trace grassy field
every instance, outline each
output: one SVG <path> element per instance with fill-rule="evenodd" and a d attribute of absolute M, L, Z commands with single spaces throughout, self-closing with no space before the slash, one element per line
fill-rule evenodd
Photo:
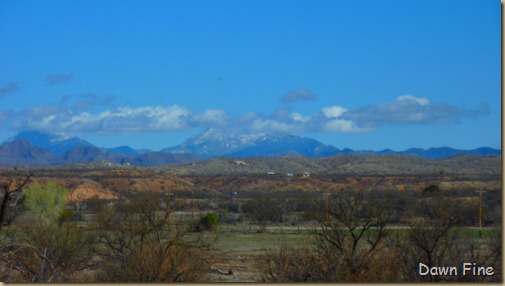
<path fill-rule="evenodd" d="M 230 232 L 219 234 L 216 246 L 214 268 L 226 273 L 231 270 L 233 274 L 229 275 L 221 275 L 214 273 L 208 274 L 208 281 L 215 282 L 259 282 L 259 278 L 255 265 L 258 257 L 266 253 L 267 249 L 278 249 L 283 246 L 298 247 L 310 247 L 312 240 L 312 236 L 306 233 L 243 233 Z"/>
<path fill-rule="evenodd" d="M 214 252 L 214 259 L 212 265 L 212 269 L 204 281 L 211 282 L 259 282 L 260 279 L 256 264 L 259 258 L 270 250 L 279 249 L 284 246 L 298 248 L 308 248 L 312 247 L 315 237 L 311 232 L 317 229 L 316 225 L 297 226 L 283 226 L 277 225 L 262 227 L 257 225 L 241 224 L 222 224 L 215 231 L 202 234 L 217 237 Z M 454 229 L 460 232 L 463 242 L 469 239 L 475 239 L 485 244 L 489 241 L 489 238 L 502 236 L 500 230 L 496 228 L 482 228 L 482 238 L 480 238 L 480 232 L 478 227 L 460 227 Z M 392 238 L 398 237 L 400 239 L 409 232 L 408 227 L 402 226 L 392 226 L 388 228 L 391 232 Z M 20 226 L 18 221 L 18 225 L 7 226 L 3 227 L 0 236 L 0 240 L 13 233 Z M 78 227 L 84 231 L 90 231 L 83 227 L 79 223 Z M 192 233 L 189 235 L 199 235 L 202 233 Z"/>
<path fill-rule="evenodd" d="M 300 234 L 290 233 L 245 233 L 223 233 L 219 235 L 216 247 L 219 251 L 242 253 L 255 253 L 272 248 L 280 248 L 281 246 L 300 247 L 309 247 L 312 242 L 313 236 L 305 233 Z"/>
<path fill-rule="evenodd" d="M 267 226 L 265 232 L 258 233 L 259 226 L 251 226 L 251 228 L 238 225 L 222 225 L 216 243 L 215 259 L 214 268 L 224 272 L 232 271 L 233 275 L 224 275 L 215 273 L 209 274 L 208 280 L 214 282 L 259 282 L 259 277 L 255 267 L 256 259 L 271 249 L 279 249 L 284 246 L 299 248 L 308 247 L 312 246 L 315 238 L 314 235 L 309 233 L 312 227 L 274 226 Z M 472 239 L 479 238 L 479 229 L 472 227 L 456 228 L 467 239 Z M 500 236 L 501 232 L 495 228 L 483 228 L 482 233 L 482 242 L 486 242 L 489 237 Z M 391 235 L 401 237 L 407 233 L 408 227 L 390 227 Z"/>

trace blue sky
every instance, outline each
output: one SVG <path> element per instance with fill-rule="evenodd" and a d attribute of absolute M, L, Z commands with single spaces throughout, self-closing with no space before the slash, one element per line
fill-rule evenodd
<path fill-rule="evenodd" d="M 210 127 L 255 132 L 281 131 L 309 137 L 340 148 L 381 150 L 387 148 L 398 150 L 447 146 L 464 149 L 486 146 L 499 148 L 501 143 L 500 1 L 469 1 L 293 1 L 22 1 L 0 1 L 0 142 L 23 130 L 40 130 L 80 137 L 102 147 L 127 146 L 157 150 L 178 144 L 190 136 Z"/>

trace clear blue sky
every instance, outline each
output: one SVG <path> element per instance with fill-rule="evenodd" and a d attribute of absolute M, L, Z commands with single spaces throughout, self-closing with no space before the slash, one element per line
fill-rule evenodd
<path fill-rule="evenodd" d="M 178 144 L 188 137 L 210 127 L 258 132 L 282 131 L 309 137 L 342 148 L 381 150 L 387 148 L 398 150 L 447 146 L 464 149 L 486 146 L 499 148 L 501 143 L 500 2 L 488 0 L 396 1 L 260 1 L 17 1 L 0 1 L 0 142 L 23 130 L 42 130 L 80 137 L 102 147 L 126 145 L 157 150 Z"/>

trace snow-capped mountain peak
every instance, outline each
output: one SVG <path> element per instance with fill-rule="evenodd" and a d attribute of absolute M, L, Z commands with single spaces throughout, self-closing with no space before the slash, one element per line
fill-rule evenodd
<path fill-rule="evenodd" d="M 304 138 L 284 133 L 267 133 L 263 132 L 251 133 L 240 131 L 233 131 L 221 130 L 210 128 L 201 133 L 194 135 L 180 145 L 164 149 L 163 152 L 176 153 L 193 153 L 206 158 L 218 156 L 235 156 L 239 157 L 254 156 L 275 156 L 292 155 L 319 156 L 331 154 L 338 152 L 337 148 L 325 145 L 313 139 Z"/>

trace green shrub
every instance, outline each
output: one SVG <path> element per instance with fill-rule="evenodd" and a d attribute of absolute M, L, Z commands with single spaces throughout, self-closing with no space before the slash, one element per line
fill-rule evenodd
<path fill-rule="evenodd" d="M 219 219 L 219 215 L 213 212 L 209 212 L 211 213 L 207 213 L 207 215 L 201 218 L 195 226 L 195 230 L 198 231 L 206 231 L 215 229 L 218 225 Z"/>
<path fill-rule="evenodd" d="M 25 200 L 24 205 L 27 210 L 31 213 L 38 223 L 49 223 L 49 224 L 60 221 L 70 214 L 66 212 L 66 206 L 68 191 L 66 188 L 60 186 L 50 182 L 49 182 L 44 185 L 37 184 L 33 184 L 24 190 Z"/>

